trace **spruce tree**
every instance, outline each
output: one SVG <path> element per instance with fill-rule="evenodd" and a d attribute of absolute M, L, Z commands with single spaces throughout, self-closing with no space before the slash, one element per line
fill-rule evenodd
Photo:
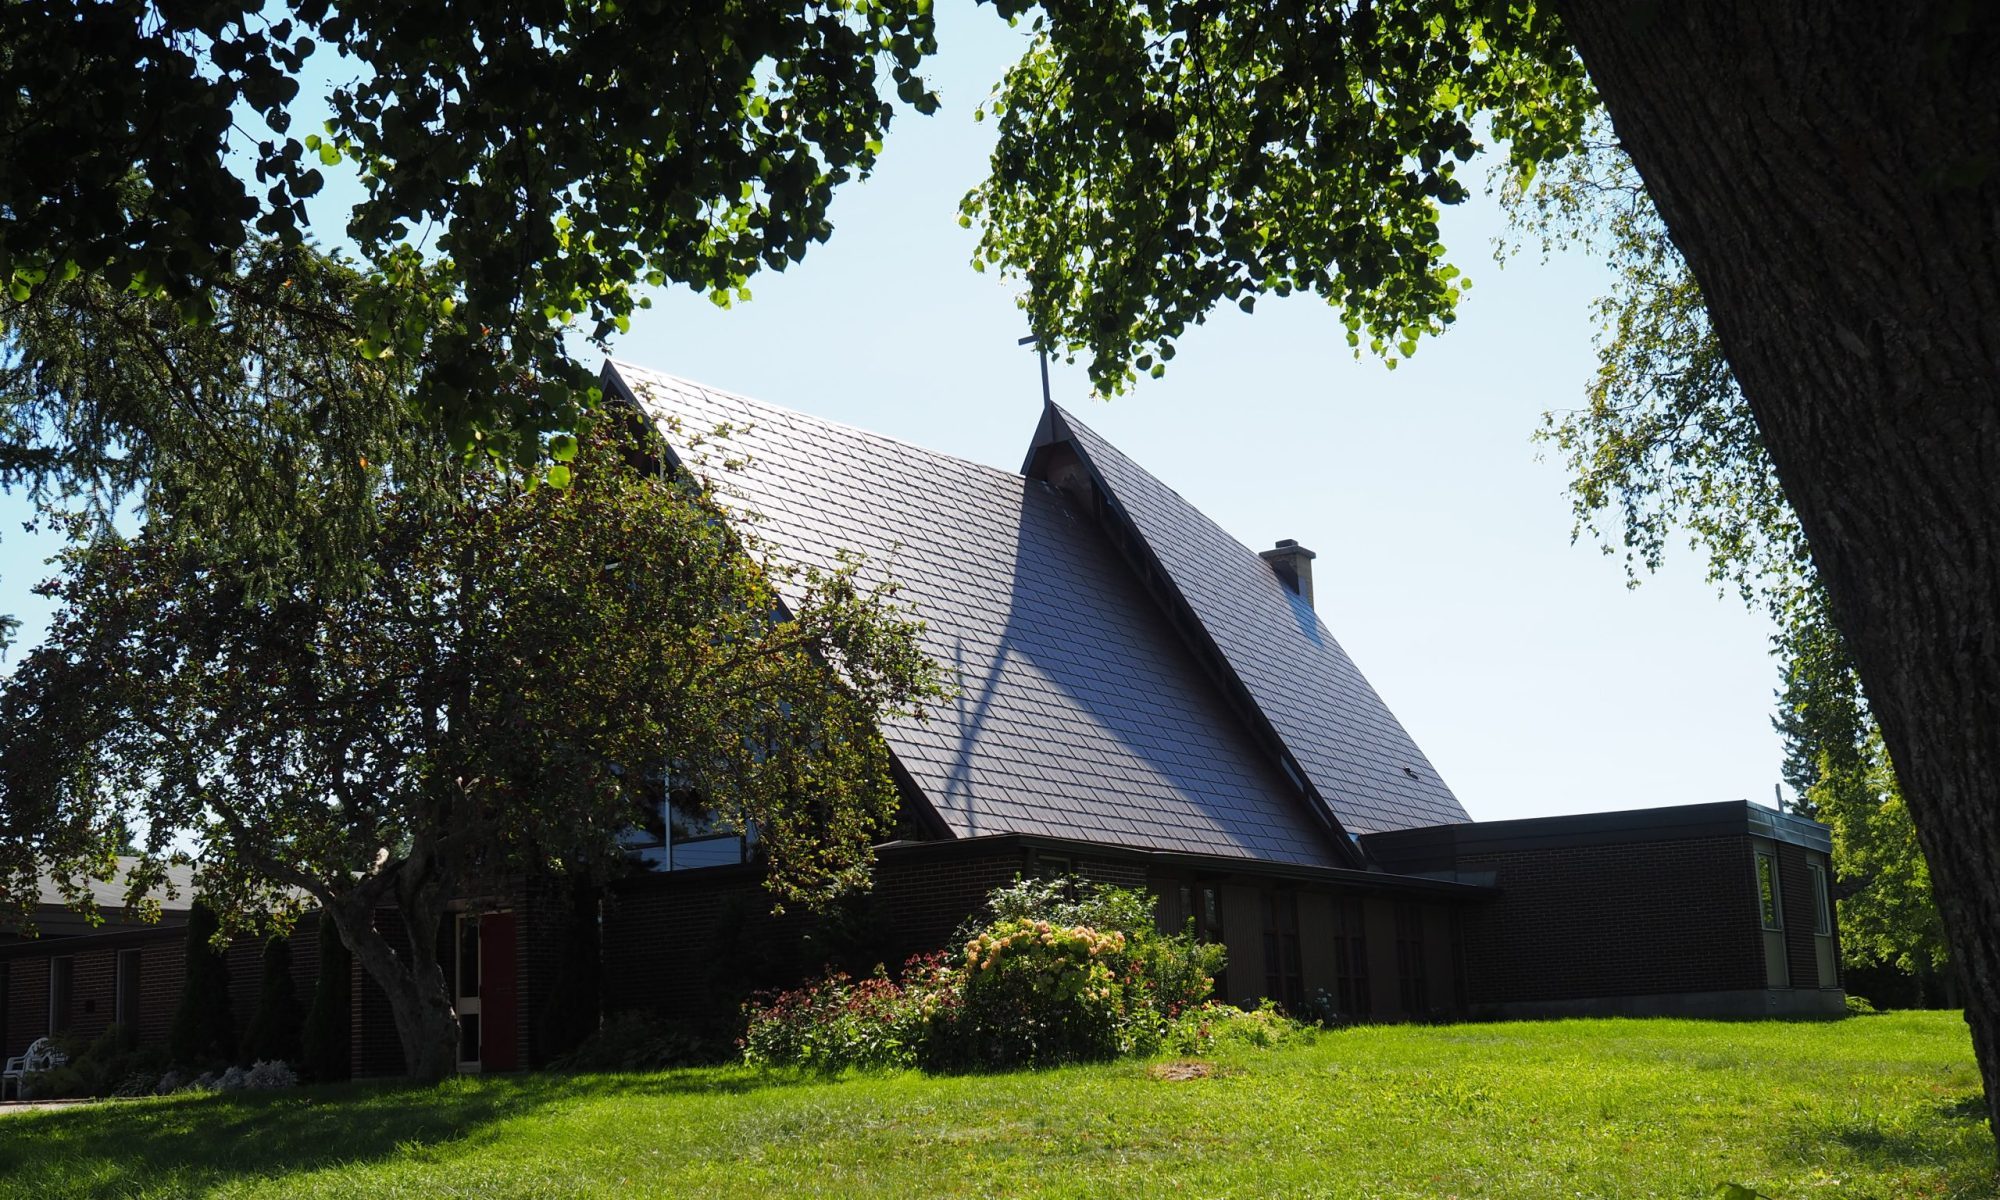
<path fill-rule="evenodd" d="M 300 1057 L 301 1013 L 291 971 L 290 943 L 286 937 L 273 937 L 266 943 L 262 958 L 262 976 L 258 1005 L 244 1034 L 240 1056 L 246 1062 L 273 1060 L 293 1063 Z"/>
<path fill-rule="evenodd" d="M 212 944 L 220 925 L 216 913 L 198 902 L 191 907 L 186 929 L 185 980 L 180 1007 L 177 1011 L 170 1032 L 170 1049 L 176 1064 L 191 1066 L 227 1060 L 233 1056 L 235 1043 L 229 998 L 227 967 L 222 952 Z"/>
<path fill-rule="evenodd" d="M 302 1064 L 305 1074 L 319 1083 L 347 1080 L 350 1073 L 351 999 L 351 956 L 330 919 L 322 915 L 319 926 L 319 972 L 311 1005 L 302 1034 Z"/>

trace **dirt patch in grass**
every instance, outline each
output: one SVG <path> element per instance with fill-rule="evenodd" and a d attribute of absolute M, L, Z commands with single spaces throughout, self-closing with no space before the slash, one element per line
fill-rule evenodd
<path fill-rule="evenodd" d="M 1184 1082 L 1208 1078 L 1219 1073 L 1218 1068 L 1214 1064 L 1197 1061 L 1178 1061 L 1156 1064 L 1149 1068 L 1148 1074 L 1154 1079 L 1169 1082 Z"/>

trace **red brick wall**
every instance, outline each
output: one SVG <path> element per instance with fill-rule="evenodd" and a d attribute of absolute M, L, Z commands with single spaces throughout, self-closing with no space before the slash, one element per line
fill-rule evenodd
<path fill-rule="evenodd" d="M 1749 841 L 1741 836 L 1464 855 L 1458 863 L 1462 871 L 1495 871 L 1503 895 L 1493 902 L 1466 906 L 1461 923 L 1467 997 L 1472 1004 L 1754 989 L 1765 986 Z"/>
<path fill-rule="evenodd" d="M 232 1034 L 238 1045 L 256 1010 L 261 987 L 263 941 L 259 939 L 234 942 L 226 948 L 223 955 L 227 977 Z"/>
<path fill-rule="evenodd" d="M 115 1016 L 115 952 L 108 948 L 74 955 L 74 981 L 70 1007 L 72 1036 L 85 1041 L 96 1038 L 112 1024 Z"/>

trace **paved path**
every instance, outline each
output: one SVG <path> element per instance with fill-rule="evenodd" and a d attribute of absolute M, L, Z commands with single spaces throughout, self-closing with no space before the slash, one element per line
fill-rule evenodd
<path fill-rule="evenodd" d="M 0 1101 L 0 1116 L 18 1112 L 35 1111 L 44 1111 L 83 1105 L 91 1103 L 89 1099 L 60 1099 L 43 1101 Z"/>

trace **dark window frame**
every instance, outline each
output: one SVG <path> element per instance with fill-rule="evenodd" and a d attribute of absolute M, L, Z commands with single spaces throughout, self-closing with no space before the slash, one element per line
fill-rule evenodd
<path fill-rule="evenodd" d="M 1337 897 L 1333 898 L 1335 934 L 1333 938 L 1335 986 L 1334 998 L 1340 1016 L 1358 1018 L 1372 1014 L 1372 992 L 1368 967 L 1365 901 L 1358 897 Z"/>
<path fill-rule="evenodd" d="M 1290 889 L 1265 889 L 1263 898 L 1266 995 L 1292 1013 L 1303 1012 L 1304 994 L 1302 954 L 1299 930 L 1297 893 Z"/>
<path fill-rule="evenodd" d="M 1429 985 L 1423 908 L 1413 902 L 1404 901 L 1396 905 L 1396 939 L 1399 982 L 1399 998 L 1405 1016 L 1414 1016 L 1428 1012 L 1430 1008 Z"/>
<path fill-rule="evenodd" d="M 48 1031 L 51 1036 L 68 1032 L 73 1023 L 75 956 L 71 955 L 53 957 L 49 958 L 48 994 Z"/>
<path fill-rule="evenodd" d="M 142 1014 L 143 951 L 138 948 L 118 951 L 115 960 L 113 1015 L 114 1022 L 136 1035 Z"/>
<path fill-rule="evenodd" d="M 1832 936 L 1834 929 L 1833 913 L 1829 889 L 1828 872 L 1822 864 L 1810 861 L 1807 865 L 1814 906 L 1814 933 L 1818 936 Z"/>
<path fill-rule="evenodd" d="M 1226 946 L 1222 890 L 1218 883 L 1199 882 L 1193 887 L 1198 907 L 1193 914 L 1196 939 L 1201 942 Z M 1224 967 L 1214 975 L 1213 993 L 1217 998 L 1226 1000 L 1229 996 L 1227 958 Z"/>
<path fill-rule="evenodd" d="M 1784 928 L 1782 893 L 1777 855 L 1774 851 L 1759 849 L 1754 852 L 1754 879 L 1761 929 L 1770 932 L 1781 932 Z"/>

